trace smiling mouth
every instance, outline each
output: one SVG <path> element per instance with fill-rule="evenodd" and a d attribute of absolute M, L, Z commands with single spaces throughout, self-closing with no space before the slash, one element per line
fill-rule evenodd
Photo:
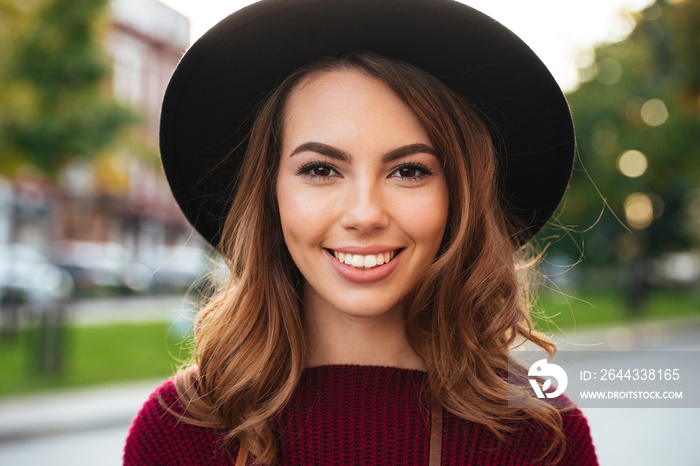
<path fill-rule="evenodd" d="M 327 250 L 340 262 L 349 266 L 362 270 L 368 270 L 385 264 L 391 261 L 403 248 L 397 249 L 398 250 L 384 252 L 376 254 L 365 255 L 345 253 L 328 249 Z"/>

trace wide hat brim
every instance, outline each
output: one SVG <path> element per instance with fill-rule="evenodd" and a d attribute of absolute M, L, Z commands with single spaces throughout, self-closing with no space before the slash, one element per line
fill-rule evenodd
<path fill-rule="evenodd" d="M 165 92 L 160 123 L 160 145 L 163 168 L 173 193 L 187 219 L 210 244 L 217 248 L 224 220 L 229 209 L 238 169 L 245 153 L 245 140 L 261 101 L 291 72 L 316 58 L 341 55 L 358 50 L 370 51 L 413 64 L 433 75 L 478 108 L 485 117 L 499 154 L 499 170 L 504 208 L 521 221 L 524 229 L 515 241 L 522 244 L 531 238 L 552 216 L 568 185 L 574 160 L 575 142 L 572 120 L 566 99 L 548 69 L 525 43 L 500 23 L 466 5 L 450 0 L 264 0 L 229 15 L 195 42 L 179 63 Z M 235 149 L 233 155 L 223 167 L 220 161 Z"/>

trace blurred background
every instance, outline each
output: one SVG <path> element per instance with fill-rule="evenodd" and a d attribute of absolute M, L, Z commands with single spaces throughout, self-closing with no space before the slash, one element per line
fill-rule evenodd
<path fill-rule="evenodd" d="M 190 227 L 172 199 L 159 163 L 157 143 L 160 103 L 171 72 L 188 45 L 214 23 L 247 2 L 159 0 L 0 0 L 0 374 L 0 464 L 44 464 L 49 457 L 59 464 L 118 464 L 129 422 L 153 388 L 188 358 L 190 326 L 209 267 L 217 258 Z M 576 125 L 579 152 L 570 189 L 555 219 L 536 239 L 546 256 L 540 268 L 540 298 L 536 306 L 538 326 L 567 348 L 700 350 L 700 19 L 700 0 L 660 0 L 491 2 L 477 0 L 465 2 L 505 23 L 534 47 L 566 91 Z M 648 412 L 631 410 L 615 413 L 590 411 L 589 416 L 602 464 L 660 464 L 656 458 L 676 459 L 674 464 L 699 465 L 700 457 L 692 443 L 699 433 L 696 420 L 700 410 L 655 410 L 656 426 L 684 426 L 684 433 L 659 440 L 659 432 L 646 427 L 625 450 L 638 452 L 638 461 L 620 455 L 619 430 L 650 426 Z"/>

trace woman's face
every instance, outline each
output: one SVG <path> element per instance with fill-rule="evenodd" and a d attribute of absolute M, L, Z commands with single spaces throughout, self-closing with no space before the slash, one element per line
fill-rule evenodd
<path fill-rule="evenodd" d="M 383 82 L 357 71 L 341 70 L 319 73 L 301 81 L 290 94 L 285 110 L 280 163 L 276 187 L 282 228 L 287 248 L 304 278 L 304 303 L 316 311 L 320 306 L 351 316 L 375 316 L 400 309 L 413 279 L 433 261 L 437 253 L 445 230 L 448 212 L 448 194 L 445 178 L 426 131 L 406 104 Z"/>

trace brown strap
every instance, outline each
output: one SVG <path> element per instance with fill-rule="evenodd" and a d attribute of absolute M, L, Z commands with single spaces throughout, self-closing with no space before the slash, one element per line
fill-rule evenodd
<path fill-rule="evenodd" d="M 431 406 L 431 422 L 430 441 L 429 466 L 440 466 L 441 462 L 443 425 L 442 418 L 443 410 L 442 406 L 437 400 L 433 399 Z"/>
<path fill-rule="evenodd" d="M 429 466 L 441 466 L 442 435 L 442 415 L 443 409 L 440 403 L 433 399 L 431 407 L 431 424 L 430 439 L 429 462 Z M 247 462 L 248 450 L 240 444 L 237 456 L 235 466 L 245 466 Z"/>
<path fill-rule="evenodd" d="M 248 452 L 247 448 L 240 444 L 235 464 L 235 466 L 245 466 L 247 462 Z"/>

